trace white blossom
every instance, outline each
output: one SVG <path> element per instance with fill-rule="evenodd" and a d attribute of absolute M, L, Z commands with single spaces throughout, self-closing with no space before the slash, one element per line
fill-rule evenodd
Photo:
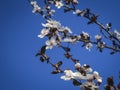
<path fill-rule="evenodd" d="M 40 11 L 41 9 L 37 4 L 37 2 L 35 1 L 31 1 L 31 6 L 32 4 L 34 8 L 33 8 L 32 12 L 35 13 Z"/>
<path fill-rule="evenodd" d="M 116 30 L 114 30 L 114 32 L 116 35 L 117 39 L 119 39 L 120 41 L 120 33 Z"/>
<path fill-rule="evenodd" d="M 81 64 L 80 63 L 76 63 L 75 66 L 75 68 L 80 68 L 81 66 Z"/>
<path fill-rule="evenodd" d="M 31 1 L 31 5 L 36 5 L 38 3 L 35 1 Z"/>
<path fill-rule="evenodd" d="M 55 10 L 51 10 L 49 13 L 50 17 L 51 15 L 52 17 L 55 12 Z"/>
<path fill-rule="evenodd" d="M 90 37 L 88 33 L 83 31 L 82 32 L 82 33 L 84 37 L 84 39 L 88 39 L 88 37 Z"/>
<path fill-rule="evenodd" d="M 62 1 L 57 1 L 56 0 L 55 5 L 59 10 L 63 5 Z"/>
<path fill-rule="evenodd" d="M 73 0 L 73 3 L 78 4 L 78 0 Z"/>
<path fill-rule="evenodd" d="M 67 31 L 68 33 L 72 33 L 71 29 L 67 27 L 61 26 L 63 27 L 61 27 L 57 30 L 61 32 Z"/>
<path fill-rule="evenodd" d="M 52 0 L 48 0 L 49 3 L 52 4 L 55 2 Z"/>
<path fill-rule="evenodd" d="M 51 7 L 50 6 L 46 6 L 46 9 L 49 10 L 50 10 Z"/>
<path fill-rule="evenodd" d="M 96 71 L 94 71 L 93 74 L 96 78 L 97 77 L 99 76 L 99 73 Z"/>
<path fill-rule="evenodd" d="M 102 78 L 100 77 L 98 72 L 96 71 L 94 71 L 93 74 L 94 78 L 100 83 L 102 82 Z"/>
<path fill-rule="evenodd" d="M 55 38 L 52 37 L 51 39 L 46 41 L 46 46 L 47 44 L 46 49 L 52 49 L 55 45 L 56 47 L 57 43 L 55 39 Z"/>
<path fill-rule="evenodd" d="M 90 35 L 86 32 L 82 31 L 82 33 L 84 36 L 88 36 Z"/>
<path fill-rule="evenodd" d="M 101 36 L 99 35 L 95 35 L 95 39 L 100 40 L 101 38 Z"/>
<path fill-rule="evenodd" d="M 77 71 L 73 73 L 73 74 L 74 79 L 84 79 L 86 78 L 82 75 L 81 74 L 81 73 Z"/>
<path fill-rule="evenodd" d="M 65 38 L 61 41 L 66 42 L 74 43 L 76 40 L 77 39 L 73 39 L 69 37 L 67 37 Z"/>
<path fill-rule="evenodd" d="M 98 78 L 97 81 L 97 82 L 102 83 L 102 78 Z"/>
<path fill-rule="evenodd" d="M 42 22 L 42 26 L 45 27 L 49 27 L 49 28 L 53 26 L 49 23 L 43 24 Z"/>
<path fill-rule="evenodd" d="M 47 29 L 42 29 L 40 34 L 37 36 L 40 38 L 42 38 L 49 33 L 49 30 Z"/>
<path fill-rule="evenodd" d="M 81 38 L 80 34 L 79 36 L 78 34 L 77 39 L 80 40 Z"/>
<path fill-rule="evenodd" d="M 106 44 L 104 43 L 106 42 L 99 42 L 97 45 L 97 47 L 102 48 L 104 48 Z"/>
<path fill-rule="evenodd" d="M 51 28 L 60 28 L 61 26 L 61 24 L 57 21 L 51 19 L 46 21 L 48 22 L 45 24 L 42 23 L 43 28 L 44 27 Z"/>
<path fill-rule="evenodd" d="M 111 23 L 107 23 L 106 26 L 107 29 L 110 29 L 112 25 Z"/>
<path fill-rule="evenodd" d="M 64 27 L 64 30 L 66 30 L 70 33 L 72 33 L 71 29 L 67 27 Z"/>
<path fill-rule="evenodd" d="M 114 30 L 115 35 L 116 34 L 120 34 L 118 31 L 119 30 Z"/>
<path fill-rule="evenodd" d="M 72 71 L 67 69 L 67 70 L 64 71 L 64 73 L 65 75 L 60 77 L 61 79 L 66 80 L 71 80 L 73 77 L 73 72 Z"/>
<path fill-rule="evenodd" d="M 73 14 L 80 14 L 82 11 L 78 9 L 76 9 L 74 13 L 73 11 Z"/>
<path fill-rule="evenodd" d="M 93 79 L 93 75 L 91 74 L 82 75 L 80 72 L 77 71 L 73 73 L 74 80 L 75 79 L 86 80 Z"/>
<path fill-rule="evenodd" d="M 90 51 L 91 47 L 93 46 L 92 43 L 88 43 L 85 45 L 86 49 Z"/>
<path fill-rule="evenodd" d="M 88 68 L 87 70 L 86 68 L 86 73 L 91 73 L 93 71 L 92 68 Z"/>

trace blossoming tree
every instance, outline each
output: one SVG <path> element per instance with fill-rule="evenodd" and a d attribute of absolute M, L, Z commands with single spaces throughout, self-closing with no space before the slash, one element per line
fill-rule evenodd
<path fill-rule="evenodd" d="M 89 8 L 82 10 L 76 8 L 76 5 L 78 5 L 78 0 L 44 0 L 45 5 L 43 8 L 38 5 L 37 2 L 38 1 L 34 1 L 28 0 L 29 2 L 33 7 L 32 13 L 39 14 L 45 19 L 46 23 L 42 23 L 43 28 L 38 36 L 40 38 L 45 38 L 46 40 L 45 44 L 42 46 L 40 50 L 40 51 L 35 55 L 40 57 L 40 61 L 42 62 L 46 62 L 46 63 L 51 65 L 54 69 L 51 73 L 54 74 L 58 74 L 60 73 L 65 74 L 60 77 L 60 78 L 66 81 L 71 80 L 75 86 L 80 86 L 80 90 L 99 90 L 99 86 L 100 86 L 102 82 L 102 78 L 98 72 L 93 70 L 90 65 L 86 64 L 81 65 L 80 60 L 77 59 L 73 57 L 73 56 L 71 53 L 71 47 L 69 47 L 70 43 L 72 45 L 80 42 L 82 47 L 85 47 L 89 52 L 93 46 L 95 46 L 99 52 L 103 52 L 104 49 L 108 49 L 110 50 L 110 54 L 113 54 L 120 53 L 120 34 L 117 30 L 113 30 L 112 32 L 112 23 L 108 23 L 105 25 L 104 25 L 98 21 L 98 14 L 97 16 L 94 12 L 93 14 Z M 73 32 L 69 27 L 65 26 L 62 25 L 59 21 L 55 20 L 53 16 L 55 12 L 54 8 L 56 7 L 58 9 L 60 9 L 62 7 L 64 11 L 64 13 L 69 12 L 71 12 L 79 17 L 83 17 L 87 19 L 88 19 L 87 25 L 88 24 L 96 24 L 100 29 L 100 34 L 95 35 L 95 40 L 92 40 L 91 35 L 89 35 L 89 33 L 83 31 L 79 34 L 73 34 Z M 63 61 L 58 61 L 57 64 L 52 63 L 51 58 L 46 52 L 49 50 L 54 48 L 55 47 L 65 50 L 64 51 L 64 56 L 66 59 L 70 59 L 74 64 L 74 67 L 75 71 L 74 71 L 70 69 L 64 69 L 66 70 L 61 69 L 61 67 L 63 63 Z M 109 83 L 103 88 L 106 90 L 120 90 L 120 84 L 117 86 L 114 85 L 113 77 L 108 77 L 107 82 Z M 109 41 L 110 43 L 108 44 L 104 41 Z"/>

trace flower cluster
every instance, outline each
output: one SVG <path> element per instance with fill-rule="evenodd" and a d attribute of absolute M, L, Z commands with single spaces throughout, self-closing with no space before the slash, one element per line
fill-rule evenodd
<path fill-rule="evenodd" d="M 48 37 L 45 43 L 45 44 L 36 55 L 36 56 L 40 56 L 40 61 L 42 62 L 46 61 L 48 65 L 49 64 L 54 68 L 56 69 L 51 72 L 53 74 L 64 73 L 64 75 L 60 77 L 62 79 L 66 81 L 71 80 L 73 81 L 73 85 L 78 86 L 80 86 L 80 89 L 83 90 L 98 90 L 100 85 L 102 82 L 102 78 L 97 71 L 93 71 L 93 70 L 89 65 L 85 64 L 81 65 L 77 59 L 73 58 L 73 55 L 70 54 L 71 49 L 68 45 L 66 48 L 63 43 L 71 44 L 73 45 L 75 43 L 80 42 L 82 43 L 81 47 L 85 47 L 89 52 L 94 44 L 96 47 L 101 53 L 105 47 L 113 51 L 110 53 L 113 54 L 117 52 L 120 52 L 120 46 L 118 42 L 120 42 L 120 33 L 116 30 L 112 33 L 110 29 L 111 29 L 112 25 L 111 23 L 106 24 L 105 26 L 100 23 L 97 21 L 98 15 L 91 13 L 89 8 L 87 8 L 84 10 L 82 10 L 78 9 L 74 6 L 78 4 L 78 0 L 45 0 L 45 7 L 43 8 L 39 7 L 39 6 L 36 1 L 31 1 L 31 5 L 33 6 L 33 11 L 31 12 L 36 13 L 42 15 L 44 19 L 45 17 L 46 23 L 42 23 L 43 28 L 38 36 L 40 38 Z M 73 11 L 73 14 L 77 14 L 75 15 L 80 16 L 87 18 L 89 21 L 88 20 L 87 24 L 92 24 L 94 23 L 100 26 L 100 31 L 101 35 L 95 35 L 95 41 L 92 40 L 89 34 L 89 33 L 82 31 L 83 32 L 77 35 L 72 33 L 71 29 L 68 27 L 62 26 L 60 22 L 53 19 L 52 18 L 53 15 L 55 11 L 54 9 L 51 9 L 51 5 L 53 5 L 59 9 L 62 7 L 64 8 L 64 12 Z M 53 64 L 50 60 L 50 57 L 46 54 L 46 50 L 51 49 L 52 49 L 56 46 L 57 46 L 65 51 L 65 55 L 64 53 L 65 58 L 70 59 L 75 65 L 75 71 L 70 70 L 70 69 L 63 70 L 59 67 L 61 66 L 63 62 L 61 61 L 57 62 L 57 64 Z M 113 46 L 109 46 L 104 42 L 103 37 L 104 37 L 110 40 L 111 41 Z M 108 85 L 104 88 L 107 90 L 111 90 L 107 87 L 111 88 L 111 85 Z M 108 36 L 102 31 L 104 30 L 108 35 Z M 112 78 L 108 79 L 111 80 L 111 79 Z M 119 86 L 120 88 L 120 85 Z"/>
<path fill-rule="evenodd" d="M 54 9 L 50 9 L 52 8 L 48 5 L 47 5 L 43 8 L 40 7 L 37 3 L 37 1 L 31 1 L 31 6 L 32 4 L 33 8 L 32 12 L 38 14 L 38 13 L 42 15 L 43 17 L 47 19 L 47 18 L 51 18 L 55 12 L 55 10 Z"/>
<path fill-rule="evenodd" d="M 80 83 L 78 85 L 77 83 L 77 87 L 79 85 L 81 89 L 83 90 L 87 90 L 84 88 L 87 88 L 91 90 L 95 90 L 97 88 L 98 89 L 100 84 L 102 83 L 102 78 L 100 77 L 98 72 L 96 71 L 95 71 L 92 73 L 93 70 L 92 69 L 90 66 L 85 64 L 81 66 L 81 64 L 80 63 L 76 63 L 75 66 L 76 72 L 71 71 L 73 70 L 68 69 L 67 68 L 64 72 L 65 75 L 60 77 L 62 78 L 60 79 L 67 80 L 73 80 L 75 82 L 75 80 Z M 97 81 L 95 84 L 95 79 Z M 74 82 L 74 85 L 76 85 L 76 84 Z M 83 79 L 84 82 L 82 82 Z M 86 83 L 85 81 L 86 79 Z"/>
<path fill-rule="evenodd" d="M 42 22 L 42 26 L 44 27 L 41 31 L 41 33 L 37 36 L 40 38 L 42 38 L 46 36 L 50 39 L 47 41 L 46 42 L 47 47 L 48 45 L 47 49 L 52 49 L 54 45 L 55 46 L 58 45 L 62 42 L 71 43 L 75 43 L 80 41 L 80 40 L 84 42 L 84 43 L 83 47 L 84 45 L 86 49 L 90 51 L 91 47 L 93 46 L 91 42 L 90 41 L 90 37 L 88 33 L 83 31 L 80 35 L 72 35 L 72 32 L 70 28 L 62 26 L 61 23 L 55 20 L 51 19 L 49 19 L 49 21 L 48 19 L 44 25 Z"/>
<path fill-rule="evenodd" d="M 42 29 L 40 34 L 37 36 L 40 38 L 42 38 L 46 36 L 47 38 L 48 36 L 48 40 L 46 41 L 46 45 L 47 45 L 46 49 L 51 49 L 55 46 L 60 44 L 61 42 L 65 42 L 65 39 L 62 38 L 66 38 L 67 34 L 68 34 L 72 33 L 71 29 L 67 27 L 62 26 L 60 23 L 60 22 L 57 21 L 52 19 L 51 19 L 47 20 L 47 21 L 44 25 L 42 22 L 42 27 L 43 25 L 44 29 Z"/>

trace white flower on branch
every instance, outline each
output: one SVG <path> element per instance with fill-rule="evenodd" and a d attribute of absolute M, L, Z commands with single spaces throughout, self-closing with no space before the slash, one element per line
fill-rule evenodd
<path fill-rule="evenodd" d="M 76 63 L 75 66 L 76 69 L 81 67 L 81 64 L 80 63 Z"/>
<path fill-rule="evenodd" d="M 31 5 L 35 8 L 32 10 L 33 13 L 40 12 L 41 8 L 38 6 L 36 1 L 31 1 Z"/>
<path fill-rule="evenodd" d="M 77 71 L 73 73 L 73 78 L 76 79 L 84 80 L 93 79 L 93 75 L 91 74 L 86 74 L 86 76 L 83 75 L 79 72 Z"/>
<path fill-rule="evenodd" d="M 64 27 L 64 30 L 66 30 L 70 33 L 72 33 L 71 29 L 67 27 Z"/>
<path fill-rule="evenodd" d="M 93 72 L 93 77 L 100 83 L 102 83 L 102 78 L 100 77 L 98 72 L 96 71 Z"/>
<path fill-rule="evenodd" d="M 73 0 L 74 5 L 75 4 L 78 4 L 78 0 Z"/>
<path fill-rule="evenodd" d="M 60 28 L 61 26 L 61 24 L 57 21 L 51 19 L 46 21 L 48 22 L 45 24 L 42 23 L 42 26 L 49 28 Z"/>
<path fill-rule="evenodd" d="M 52 10 L 48 12 L 49 17 L 50 16 L 54 16 L 53 15 L 55 12 L 55 10 Z"/>
<path fill-rule="evenodd" d="M 73 77 L 74 79 L 72 70 L 67 69 L 67 70 L 64 71 L 64 73 L 65 75 L 60 77 L 61 79 L 66 80 L 71 80 Z"/>
<path fill-rule="evenodd" d="M 98 77 L 99 75 L 100 74 L 96 71 L 93 72 L 94 77 Z"/>
<path fill-rule="evenodd" d="M 83 31 L 82 33 L 85 38 L 86 40 L 88 36 L 89 38 L 89 34 L 88 33 Z"/>
<path fill-rule="evenodd" d="M 119 39 L 120 41 L 120 33 L 116 30 L 114 30 L 114 32 L 118 40 Z"/>
<path fill-rule="evenodd" d="M 43 24 L 42 22 L 42 26 L 45 27 L 49 28 L 53 26 L 49 23 Z"/>
<path fill-rule="evenodd" d="M 100 40 L 101 38 L 101 36 L 99 35 L 95 35 L 95 39 Z"/>
<path fill-rule="evenodd" d="M 93 46 L 92 43 L 88 43 L 85 45 L 86 49 L 90 51 L 92 46 Z"/>
<path fill-rule="evenodd" d="M 76 9 L 74 13 L 73 11 L 73 14 L 80 14 L 82 11 L 78 9 Z"/>
<path fill-rule="evenodd" d="M 73 73 L 73 75 L 74 79 L 85 80 L 87 79 L 87 76 L 83 76 L 80 72 L 77 71 Z"/>
<path fill-rule="evenodd" d="M 81 40 L 83 40 L 85 42 L 89 42 L 90 38 L 89 34 L 88 33 L 83 31 L 81 35 Z"/>
<path fill-rule="evenodd" d="M 87 10 L 82 10 L 76 9 L 74 13 L 73 11 L 73 14 L 77 14 L 79 16 L 85 16 L 87 14 Z"/>
<path fill-rule="evenodd" d="M 89 65 L 85 64 L 84 63 L 82 67 L 87 74 L 92 72 L 93 71 L 91 67 Z"/>
<path fill-rule="evenodd" d="M 63 42 L 67 42 L 72 43 L 76 42 L 76 39 L 73 39 L 69 37 L 67 37 L 63 39 Z"/>
<path fill-rule="evenodd" d="M 87 70 L 86 68 L 86 73 L 90 73 L 94 70 L 92 68 L 88 68 Z"/>
<path fill-rule="evenodd" d="M 111 23 L 107 23 L 106 26 L 107 29 L 109 30 L 112 26 L 112 24 Z"/>
<path fill-rule="evenodd" d="M 63 1 L 57 1 L 56 0 L 55 5 L 59 10 L 64 4 L 61 2 Z"/>
<path fill-rule="evenodd" d="M 49 29 L 42 29 L 40 34 L 38 36 L 39 38 L 43 38 L 45 36 L 49 33 Z"/>
<path fill-rule="evenodd" d="M 52 4 L 54 3 L 54 0 L 48 0 L 49 3 Z"/>
<path fill-rule="evenodd" d="M 47 10 L 50 10 L 51 7 L 48 5 L 45 7 Z"/>
<path fill-rule="evenodd" d="M 46 49 L 52 49 L 55 45 L 56 47 L 57 43 L 55 39 L 55 38 L 52 37 L 51 39 L 46 41 L 46 46 L 47 44 Z"/>
<path fill-rule="evenodd" d="M 105 48 L 105 44 L 106 46 L 105 42 L 98 42 L 97 47 L 101 49 Z"/>
<path fill-rule="evenodd" d="M 62 32 L 71 33 L 72 33 L 71 29 L 67 27 L 62 26 L 58 28 L 58 31 Z"/>
<path fill-rule="evenodd" d="M 100 85 L 102 82 L 102 78 L 97 78 L 97 81 Z"/>

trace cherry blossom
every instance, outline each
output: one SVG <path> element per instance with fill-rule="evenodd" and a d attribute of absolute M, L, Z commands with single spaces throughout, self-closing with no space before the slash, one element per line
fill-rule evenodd
<path fill-rule="evenodd" d="M 82 31 L 81 38 L 81 39 L 85 40 L 85 42 L 89 40 L 90 38 L 89 34 L 86 32 Z"/>
<path fill-rule="evenodd" d="M 42 28 L 41 33 L 42 34 L 38 35 L 39 38 L 43 38 L 45 36 L 49 33 L 49 29 L 43 29 Z"/>
<path fill-rule="evenodd" d="M 67 30 L 67 32 L 72 33 L 71 29 L 67 27 L 64 27 L 64 30 Z"/>
<path fill-rule="evenodd" d="M 55 45 L 56 47 L 57 43 L 55 39 L 55 38 L 52 37 L 51 39 L 46 41 L 46 46 L 47 44 L 46 49 L 52 49 Z"/>
<path fill-rule="evenodd" d="M 106 46 L 105 42 L 98 42 L 97 47 L 102 49 L 105 48 L 105 44 Z"/>
<path fill-rule="evenodd" d="M 114 30 L 114 32 L 117 38 L 120 40 L 120 33 L 116 30 Z"/>
<path fill-rule="evenodd" d="M 57 2 L 56 0 L 55 5 L 59 10 L 64 4 L 62 2 L 62 0 L 58 1 Z"/>
<path fill-rule="evenodd" d="M 78 0 L 73 0 L 74 5 L 75 4 L 78 4 Z"/>
<path fill-rule="evenodd" d="M 34 7 L 32 12 L 35 13 L 40 11 L 41 9 L 37 4 L 37 2 L 35 1 L 31 1 L 31 5 L 33 5 L 33 7 Z"/>
<path fill-rule="evenodd" d="M 48 22 L 45 24 L 42 23 L 42 26 L 49 28 L 60 28 L 61 26 L 61 24 L 57 21 L 51 19 L 46 21 Z"/>
<path fill-rule="evenodd" d="M 64 37 L 63 42 L 65 42 L 74 43 L 76 40 L 76 38 L 73 39 L 69 37 L 65 38 Z"/>
<path fill-rule="evenodd" d="M 86 49 L 90 51 L 91 47 L 93 46 L 92 43 L 88 43 L 85 45 Z"/>
<path fill-rule="evenodd" d="M 75 68 L 80 68 L 81 66 L 81 64 L 80 63 L 76 63 L 75 66 Z"/>
<path fill-rule="evenodd" d="M 50 12 L 48 12 L 49 17 L 50 16 L 54 16 L 53 15 L 55 12 L 55 10 L 50 10 Z"/>
<path fill-rule="evenodd" d="M 99 35 L 95 35 L 95 39 L 100 40 L 101 38 L 101 36 Z"/>
<path fill-rule="evenodd" d="M 98 72 L 96 71 L 94 71 L 93 74 L 94 80 L 95 78 L 100 85 L 102 82 L 102 77 L 100 77 Z"/>
<path fill-rule="evenodd" d="M 73 11 L 73 14 L 78 14 L 79 15 L 82 11 L 78 9 L 76 9 L 74 13 Z"/>
<path fill-rule="evenodd" d="M 74 79 L 72 70 L 67 69 L 67 70 L 64 71 L 64 73 L 65 75 L 60 77 L 61 79 L 66 80 L 71 80 L 73 77 Z"/>

